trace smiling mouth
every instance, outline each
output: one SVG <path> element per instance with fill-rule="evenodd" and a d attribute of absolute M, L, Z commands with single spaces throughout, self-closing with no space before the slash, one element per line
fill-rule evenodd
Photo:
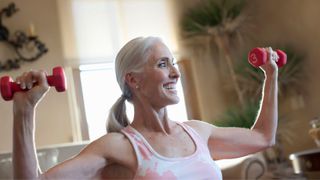
<path fill-rule="evenodd" d="M 176 85 L 172 83 L 168 84 L 163 86 L 163 87 L 168 90 L 175 90 L 176 89 Z"/>
<path fill-rule="evenodd" d="M 165 87 L 163 88 L 172 93 L 174 93 L 176 94 L 177 92 L 176 87 L 176 83 L 170 83 L 166 84 L 162 87 Z"/>

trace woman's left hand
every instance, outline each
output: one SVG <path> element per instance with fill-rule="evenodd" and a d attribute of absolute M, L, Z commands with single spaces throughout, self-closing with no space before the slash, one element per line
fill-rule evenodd
<path fill-rule="evenodd" d="M 278 72 L 278 67 L 276 63 L 278 61 L 279 57 L 275 51 L 273 51 L 271 47 L 267 47 L 269 48 L 264 48 L 268 55 L 266 56 L 268 56 L 267 61 L 264 65 L 260 66 L 260 67 L 264 72 L 267 75 L 271 75 Z"/>

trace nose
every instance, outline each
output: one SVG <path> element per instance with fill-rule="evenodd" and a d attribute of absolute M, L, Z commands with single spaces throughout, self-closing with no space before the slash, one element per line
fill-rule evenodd
<path fill-rule="evenodd" d="M 180 74 L 181 75 L 179 71 L 175 66 L 171 65 L 169 77 L 173 79 L 177 79 L 180 78 Z"/>

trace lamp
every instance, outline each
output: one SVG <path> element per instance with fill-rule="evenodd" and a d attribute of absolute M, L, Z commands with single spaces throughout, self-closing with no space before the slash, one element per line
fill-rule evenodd
<path fill-rule="evenodd" d="M 12 47 L 16 55 L 15 58 L 5 60 L 4 62 L 0 62 L 0 71 L 7 71 L 12 69 L 16 69 L 20 68 L 20 64 L 24 62 L 30 62 L 34 61 L 38 59 L 43 55 L 48 52 L 48 50 L 45 45 L 45 44 L 40 41 L 34 32 L 34 27 L 31 23 L 29 31 L 30 31 L 28 35 L 22 31 L 16 31 L 10 38 L 10 32 L 6 26 L 4 26 L 2 21 L 4 17 L 10 17 L 18 11 L 14 3 L 10 3 L 7 8 L 3 8 L 0 12 L 0 42 L 3 42 Z"/>

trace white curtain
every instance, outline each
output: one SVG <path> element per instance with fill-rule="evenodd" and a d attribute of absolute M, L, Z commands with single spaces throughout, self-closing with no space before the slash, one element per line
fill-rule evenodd
<path fill-rule="evenodd" d="M 59 13 L 60 17 L 64 55 L 66 60 L 66 64 L 75 67 L 84 64 L 100 63 L 113 61 L 116 54 L 121 47 L 128 41 L 133 38 L 140 36 L 158 36 L 163 39 L 172 51 L 177 52 L 177 47 L 176 24 L 172 11 L 169 0 L 58 0 Z"/>

